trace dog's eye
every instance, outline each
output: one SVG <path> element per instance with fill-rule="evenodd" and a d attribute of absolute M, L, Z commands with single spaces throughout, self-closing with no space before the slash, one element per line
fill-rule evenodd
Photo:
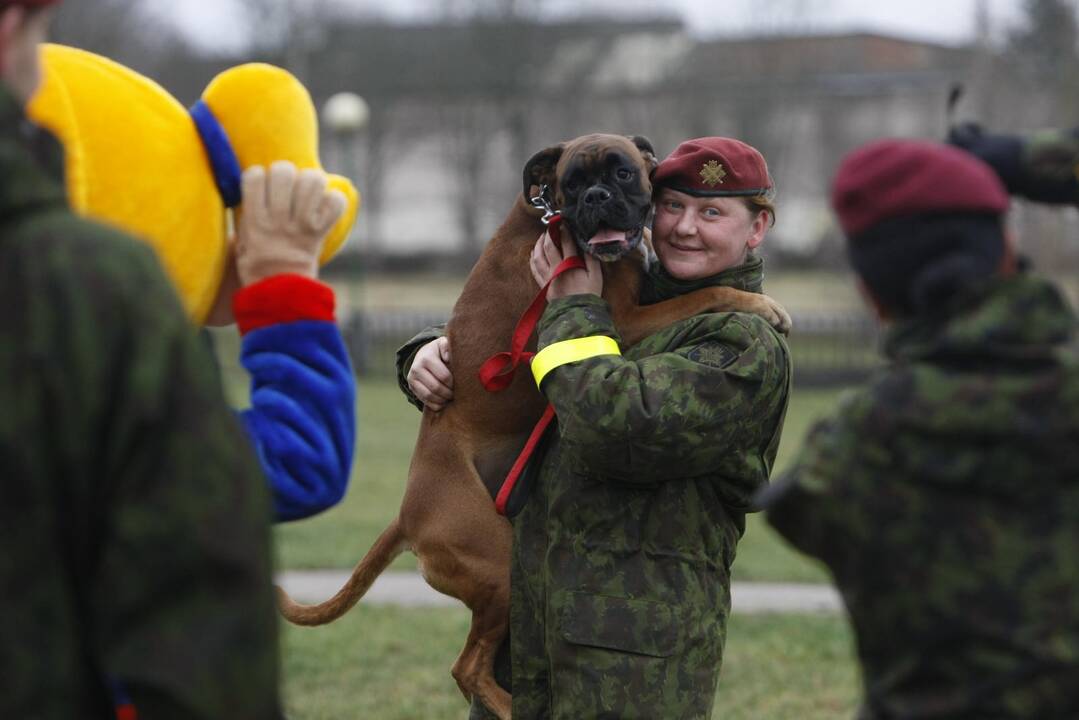
<path fill-rule="evenodd" d="M 634 174 L 632 170 L 623 167 L 617 169 L 616 174 L 617 179 L 621 181 L 627 181 L 633 178 Z"/>
<path fill-rule="evenodd" d="M 563 186 L 565 190 L 572 193 L 579 189 L 580 185 L 580 181 L 576 178 L 570 178 L 565 182 Z"/>

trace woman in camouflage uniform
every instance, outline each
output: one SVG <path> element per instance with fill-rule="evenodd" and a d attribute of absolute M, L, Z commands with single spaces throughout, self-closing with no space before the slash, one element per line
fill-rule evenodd
<path fill-rule="evenodd" d="M 537 382 L 557 412 L 558 432 L 550 434 L 531 498 L 514 520 L 511 627 L 514 718 L 705 718 L 711 715 L 730 608 L 730 569 L 752 494 L 767 482 L 777 448 L 789 391 L 790 365 L 785 340 L 760 317 L 737 313 L 708 313 L 678 322 L 630 348 L 622 348 L 604 299 L 599 261 L 587 256 L 585 269 L 568 272 L 553 282 L 539 327 L 537 365 L 546 369 Z M 773 218 L 772 185 L 763 157 L 752 147 L 728 138 L 704 138 L 684 143 L 659 165 L 654 176 L 657 206 L 652 238 L 659 262 L 646 283 L 647 301 L 660 301 L 704 286 L 725 285 L 760 293 L 764 263 L 751 251 L 762 243 Z M 437 333 L 427 332 L 402 349 L 402 369 L 414 398 L 436 409 L 452 398 L 452 379 L 442 340 L 426 345 Z M 560 248 L 544 235 L 532 255 L 532 273 L 541 284 L 564 256 L 576 254 L 573 241 L 564 239 Z M 600 353 L 584 357 L 575 350 L 600 336 Z"/>

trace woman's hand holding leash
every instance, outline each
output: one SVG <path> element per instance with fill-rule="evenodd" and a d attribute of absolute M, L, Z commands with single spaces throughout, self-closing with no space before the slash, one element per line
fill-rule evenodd
<path fill-rule="evenodd" d="M 548 301 L 576 294 L 602 294 L 603 286 L 603 277 L 599 260 L 589 254 L 584 255 L 585 268 L 567 270 L 553 281 L 548 289 L 547 296 Z M 579 255 L 577 248 L 573 240 L 567 237 L 568 233 L 563 232 L 559 248 L 548 232 L 544 232 L 537 241 L 530 258 L 530 270 L 540 288 L 546 283 L 557 266 L 566 258 Z"/>

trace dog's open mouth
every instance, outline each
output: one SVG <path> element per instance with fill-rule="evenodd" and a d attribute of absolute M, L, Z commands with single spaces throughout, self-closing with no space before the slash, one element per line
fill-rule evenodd
<path fill-rule="evenodd" d="M 599 259 L 605 261 L 617 260 L 634 248 L 640 241 L 642 229 L 638 228 L 631 230 L 619 230 L 601 225 L 599 230 L 589 239 L 587 244 L 590 253 Z"/>

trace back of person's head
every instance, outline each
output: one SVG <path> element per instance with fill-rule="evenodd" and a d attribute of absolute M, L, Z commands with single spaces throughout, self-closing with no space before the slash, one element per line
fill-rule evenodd
<path fill-rule="evenodd" d="M 1008 194 L 994 172 L 986 164 L 961 150 L 935 142 L 911 140 L 880 140 L 864 146 L 847 155 L 841 163 L 833 183 L 832 204 L 848 242 L 850 262 L 884 314 L 891 316 L 921 315 L 946 305 L 954 295 L 997 274 L 1005 263 L 1007 251 L 1002 218 L 1008 206 Z"/>

